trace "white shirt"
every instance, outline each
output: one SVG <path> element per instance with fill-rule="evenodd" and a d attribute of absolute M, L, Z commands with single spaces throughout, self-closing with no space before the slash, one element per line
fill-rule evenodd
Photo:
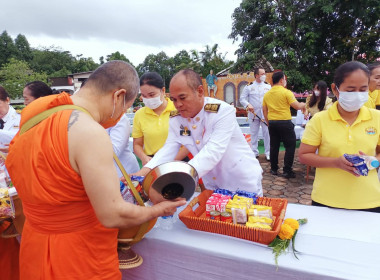
<path fill-rule="evenodd" d="M 247 107 L 249 103 L 250 104 L 252 105 L 256 114 L 261 118 L 263 118 L 262 108 L 263 98 L 266 92 L 271 89 L 270 85 L 263 82 L 259 83 L 256 81 L 252 82 L 254 83 L 249 84 L 244 88 L 239 100 L 241 104 L 245 107 Z M 250 111 L 248 117 L 252 119 L 254 116 Z"/>
<path fill-rule="evenodd" d="M 13 138 L 17 133 L 19 130 L 20 121 L 21 117 L 12 106 L 9 106 L 9 109 L 7 114 L 2 118 L 5 123 L 3 129 L 0 129 L 0 143 L 4 145 L 5 144 L 9 144 Z"/>
<path fill-rule="evenodd" d="M 126 171 L 129 174 L 137 172 L 140 168 L 137 160 L 134 154 L 130 151 L 129 146 L 129 139 L 131 131 L 130 121 L 124 113 L 122 117 L 119 121 L 115 126 L 107 129 L 107 132 L 110 136 L 113 145 L 113 149 L 115 153 L 118 157 Z M 119 178 L 123 175 L 115 163 L 117 170 Z"/>
<path fill-rule="evenodd" d="M 261 179 L 262 179 L 262 169 L 253 152 L 246 141 L 236 120 L 235 108 L 220 100 L 206 97 L 205 104 L 220 104 L 219 112 L 208 112 L 203 109 L 193 118 L 184 118 L 179 115 L 170 118 L 168 139 L 165 144 L 145 166 L 152 169 L 160 164 L 174 160 L 180 146 L 184 145 L 195 157 L 188 163 L 194 167 L 207 189 L 213 189 L 222 188 L 234 191 L 238 189 L 257 193 L 258 195 L 262 195 Z M 180 132 L 185 126 L 191 135 L 180 135 Z"/>

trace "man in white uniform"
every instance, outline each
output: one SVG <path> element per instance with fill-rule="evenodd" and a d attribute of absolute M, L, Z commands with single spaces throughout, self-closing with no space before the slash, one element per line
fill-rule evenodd
<path fill-rule="evenodd" d="M 17 113 L 13 107 L 9 105 L 10 103 L 10 99 L 8 94 L 6 90 L 0 85 L 0 148 L 4 148 L 7 147 L 13 138 L 17 133 L 19 129 L 20 119 L 20 114 Z"/>
<path fill-rule="evenodd" d="M 145 175 L 152 169 L 158 165 L 173 160 L 181 145 L 185 146 L 195 157 L 189 162 L 197 171 L 207 189 L 213 189 L 222 188 L 234 191 L 238 189 L 253 192 L 262 195 L 261 181 L 262 177 L 262 169 L 245 139 L 237 123 L 234 108 L 226 103 L 214 98 L 204 97 L 204 89 L 199 75 L 192 70 L 187 69 L 181 71 L 174 76 L 170 83 L 170 97 L 177 110 L 171 113 L 168 137 L 166 143 L 144 167 L 135 175 Z"/>
<path fill-rule="evenodd" d="M 248 119 L 250 127 L 252 148 L 257 158 L 259 156 L 258 143 L 259 130 L 261 125 L 263 135 L 266 159 L 270 161 L 270 140 L 268 128 L 267 124 L 265 122 L 262 110 L 263 96 L 271 87 L 269 84 L 265 83 L 266 77 L 265 70 L 261 68 L 258 68 L 254 70 L 255 76 L 255 81 L 249 84 L 244 88 L 242 93 L 240 97 L 240 102 L 248 111 Z"/>
<path fill-rule="evenodd" d="M 131 128 L 129 119 L 124 113 L 119 121 L 116 125 L 112 127 L 107 129 L 107 132 L 110 136 L 115 154 L 116 154 L 127 173 L 129 174 L 137 172 L 140 168 L 137 160 L 135 156 L 132 152 L 129 147 L 129 140 L 131 132 Z M 122 178 L 122 174 L 115 162 L 117 170 L 118 176 Z"/>

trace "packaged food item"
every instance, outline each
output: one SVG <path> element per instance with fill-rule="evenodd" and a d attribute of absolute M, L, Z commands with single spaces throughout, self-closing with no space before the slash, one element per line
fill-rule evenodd
<path fill-rule="evenodd" d="M 235 193 L 235 195 L 242 196 L 240 197 L 245 197 L 252 198 L 253 202 L 253 204 L 256 204 L 256 199 L 257 201 L 258 196 L 257 194 L 253 192 L 249 192 L 242 190 L 237 190 Z"/>
<path fill-rule="evenodd" d="M 228 212 L 222 212 L 220 215 L 220 220 L 227 223 L 232 223 L 232 214 Z"/>
<path fill-rule="evenodd" d="M 215 220 L 220 220 L 221 213 L 218 211 L 210 211 L 210 219 Z"/>
<path fill-rule="evenodd" d="M 229 196 L 216 193 L 213 193 L 212 196 L 210 196 L 206 203 L 206 217 L 210 217 L 210 211 L 217 211 L 222 212 L 226 211 L 226 206 L 228 203 L 230 199 L 230 197 Z"/>
<path fill-rule="evenodd" d="M 250 216 L 261 217 L 267 217 L 271 219 L 272 219 L 272 207 L 268 206 L 260 205 L 252 205 L 248 211 L 248 215 Z"/>
<path fill-rule="evenodd" d="M 232 220 L 234 224 L 245 224 L 247 221 L 247 211 L 245 207 L 243 206 L 237 207 L 239 208 L 231 208 Z"/>
<path fill-rule="evenodd" d="M 130 203 L 138 205 L 138 203 L 129 187 L 122 182 L 120 180 L 120 191 L 122 196 L 124 200 Z M 136 181 L 132 180 L 132 183 L 136 189 L 139 194 L 141 198 L 144 203 L 148 201 L 149 199 L 147 195 L 145 193 L 140 182 L 139 184 L 139 181 Z"/>
<path fill-rule="evenodd" d="M 249 216 L 248 218 L 248 222 L 253 223 L 257 223 L 269 225 L 272 225 L 273 221 L 271 218 L 265 217 L 261 217 Z"/>
<path fill-rule="evenodd" d="M 248 210 L 253 204 L 253 199 L 251 198 L 235 195 L 233 198 L 233 201 L 239 203 L 245 203 L 247 207 Z"/>
<path fill-rule="evenodd" d="M 231 199 L 233 196 L 233 192 L 230 191 L 225 189 L 218 189 L 214 190 L 214 193 L 225 195 L 229 196 Z"/>
<path fill-rule="evenodd" d="M 256 228 L 266 230 L 272 230 L 272 227 L 271 226 L 266 224 L 258 223 L 247 222 L 246 225 L 248 227 L 252 228 Z"/>
<path fill-rule="evenodd" d="M 14 218 L 15 213 L 13 204 L 7 188 L 0 188 L 0 219 Z"/>
<path fill-rule="evenodd" d="M 379 162 L 375 157 L 362 155 L 344 154 L 345 159 L 352 163 L 353 163 L 354 166 L 356 170 L 355 173 L 361 176 L 368 176 L 368 172 L 373 169 L 379 167 Z"/>

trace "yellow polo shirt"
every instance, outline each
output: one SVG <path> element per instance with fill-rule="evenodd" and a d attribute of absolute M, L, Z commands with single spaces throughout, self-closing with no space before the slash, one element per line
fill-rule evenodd
<path fill-rule="evenodd" d="M 363 105 L 356 120 L 351 126 L 340 116 L 337 107 L 338 102 L 335 102 L 327 111 L 323 111 L 317 114 L 309 121 L 303 134 L 302 143 L 318 147 L 318 155 L 325 157 L 331 157 L 336 158 L 341 156 L 345 153 L 350 154 L 358 154 L 360 150 L 368 155 L 376 155 L 376 146 L 380 145 L 380 111 L 369 109 Z M 356 209 L 375 208 L 380 206 L 380 185 L 376 169 L 371 170 L 368 176 L 355 177 L 349 173 L 338 168 L 317 168 L 312 192 L 311 196 L 314 201 L 333 207 L 352 209 Z"/>
<path fill-rule="evenodd" d="M 144 145 L 143 149 L 145 154 L 150 155 L 154 155 L 164 144 L 167 138 L 169 129 L 169 116 L 171 111 L 175 110 L 175 106 L 171 100 L 167 99 L 168 103 L 165 109 L 161 114 L 162 115 L 157 115 L 153 110 L 147 107 L 143 107 L 136 112 L 134 118 L 133 123 L 132 138 L 139 138 L 144 137 Z"/>
<path fill-rule="evenodd" d="M 376 108 L 376 104 L 375 104 L 378 97 L 378 91 L 377 90 L 373 91 L 369 91 L 368 101 L 363 105 L 369 108 L 374 109 Z"/>
<path fill-rule="evenodd" d="M 375 106 L 376 106 L 380 105 L 380 90 L 375 90 L 369 94 L 372 95 L 374 98 L 375 102 Z"/>
<path fill-rule="evenodd" d="M 263 98 L 263 106 L 266 106 L 268 109 L 268 120 L 292 120 L 290 109 L 290 104 L 297 101 L 293 93 L 289 90 L 279 85 L 274 85 L 270 90 L 266 92 Z"/>

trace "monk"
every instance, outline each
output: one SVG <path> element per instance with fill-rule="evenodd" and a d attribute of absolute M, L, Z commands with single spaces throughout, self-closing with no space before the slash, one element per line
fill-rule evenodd
<path fill-rule="evenodd" d="M 177 207 L 185 204 L 185 200 L 163 201 L 151 207 L 142 207 L 125 202 L 120 195 L 119 180 L 113 161 L 113 150 L 111 141 L 105 129 L 114 125 L 132 104 L 139 89 L 139 80 L 135 69 L 127 63 L 120 61 L 110 61 L 97 68 L 76 95 L 70 96 L 65 93 L 37 99 L 22 111 L 20 127 L 32 117 L 43 111 L 59 105 L 70 104 L 77 105 L 85 109 L 88 113 L 77 110 L 66 110 L 57 112 L 23 134 L 15 137 L 11 143 L 6 165 L 12 180 L 22 201 L 26 219 L 22 235 L 20 254 L 20 279 L 87 279 L 121 279 L 121 274 L 118 268 L 117 241 L 118 228 L 126 228 L 138 225 L 159 216 L 173 215 Z"/>

